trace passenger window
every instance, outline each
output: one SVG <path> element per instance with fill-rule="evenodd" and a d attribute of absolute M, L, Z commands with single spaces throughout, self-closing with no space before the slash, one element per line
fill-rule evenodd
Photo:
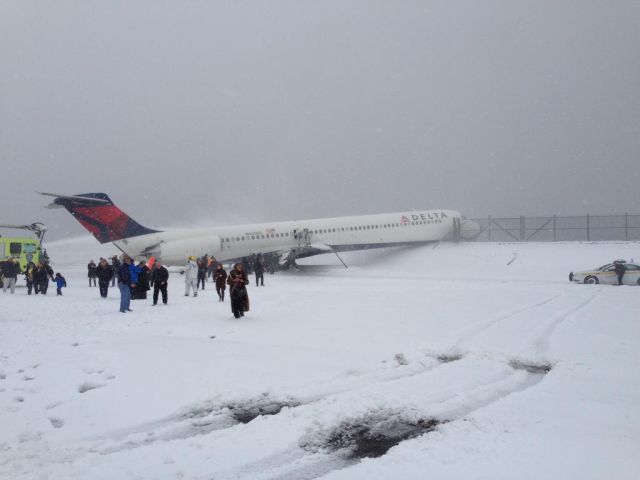
<path fill-rule="evenodd" d="M 36 251 L 36 245 L 32 244 L 25 244 L 23 249 L 24 253 L 29 254 L 34 254 Z"/>
<path fill-rule="evenodd" d="M 13 255 L 18 255 L 22 253 L 22 244 L 20 243 L 10 243 L 10 254 Z"/>

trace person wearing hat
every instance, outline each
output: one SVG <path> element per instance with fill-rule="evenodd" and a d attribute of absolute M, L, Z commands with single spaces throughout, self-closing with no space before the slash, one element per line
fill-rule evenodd
<path fill-rule="evenodd" d="M 198 267 L 195 256 L 190 256 L 185 267 L 185 296 L 189 296 L 190 291 L 193 290 L 193 296 L 197 298 L 198 290 Z"/>

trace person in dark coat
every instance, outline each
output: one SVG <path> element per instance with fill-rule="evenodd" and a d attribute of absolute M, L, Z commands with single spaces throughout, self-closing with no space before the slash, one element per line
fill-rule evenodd
<path fill-rule="evenodd" d="M 31 261 L 30 260 L 27 264 L 25 272 L 26 281 L 27 287 L 27 291 L 28 295 L 31 295 L 35 284 L 34 283 L 34 272 L 36 268 L 36 264 Z"/>
<path fill-rule="evenodd" d="M 121 263 L 117 257 L 118 256 L 113 256 L 111 265 L 113 273 L 112 278 L 111 286 L 114 287 L 118 276 L 119 269 L 121 265 Z"/>
<path fill-rule="evenodd" d="M 97 266 L 93 260 L 91 260 L 87 267 L 88 271 L 89 286 L 96 286 L 97 274 L 96 270 Z"/>
<path fill-rule="evenodd" d="M 149 281 L 149 269 L 146 265 L 146 263 L 143 259 L 138 266 L 138 280 L 136 284 L 134 298 L 139 299 L 147 299 L 147 291 L 150 290 Z"/>
<path fill-rule="evenodd" d="M 41 261 L 39 261 L 37 266 L 34 272 L 35 294 L 39 294 L 46 295 L 48 290 L 49 280 L 54 280 L 52 268 L 47 264 Z"/>
<path fill-rule="evenodd" d="M 153 306 L 157 305 L 158 297 L 160 292 L 162 294 L 162 298 L 163 304 L 167 305 L 168 299 L 167 286 L 168 282 L 169 274 L 168 270 L 157 260 L 154 264 L 152 272 L 153 284 L 154 291 L 153 292 Z"/>
<path fill-rule="evenodd" d="M 205 258 L 201 258 L 201 259 L 197 261 L 198 270 L 197 277 L 197 285 L 199 289 L 202 283 L 202 290 L 204 290 L 207 276 L 207 261 Z"/>
<path fill-rule="evenodd" d="M 216 286 L 216 291 L 219 297 L 219 302 L 224 302 L 225 291 L 226 289 L 227 273 L 222 264 L 218 263 L 215 270 L 213 274 L 214 281 Z"/>
<path fill-rule="evenodd" d="M 66 280 L 59 272 L 55 275 L 56 291 L 58 296 L 62 296 L 62 288 L 66 287 L 67 285 Z"/>
<path fill-rule="evenodd" d="M 246 287 L 249 283 L 249 281 L 243 265 L 237 262 L 228 277 L 227 282 L 230 286 L 231 308 L 235 318 L 243 317 L 245 312 L 249 311 L 249 300 Z"/>
<path fill-rule="evenodd" d="M 100 294 L 102 298 L 107 298 L 109 286 L 110 281 L 113 279 L 114 275 L 113 271 L 113 267 L 107 263 L 106 259 L 101 258 L 99 263 L 96 268 L 97 275 Z"/>
<path fill-rule="evenodd" d="M 123 259 L 118 271 L 118 286 L 121 294 L 120 309 L 120 313 L 125 313 L 128 311 L 132 311 L 130 308 L 132 281 L 131 276 L 130 261 L 129 256 L 123 255 Z"/>
<path fill-rule="evenodd" d="M 3 282 L 3 292 L 6 293 L 7 289 L 10 289 L 10 293 L 13 294 L 15 293 L 15 287 L 18 273 L 20 273 L 20 265 L 16 262 L 11 257 L 6 260 L 3 266 L 2 272 Z"/>
<path fill-rule="evenodd" d="M 621 262 L 614 262 L 614 270 L 617 275 L 618 285 L 622 285 L 623 283 L 623 278 L 626 272 L 626 268 L 624 264 Z"/>
<path fill-rule="evenodd" d="M 258 285 L 264 286 L 264 271 L 265 269 L 262 257 L 260 254 L 256 258 L 254 265 L 254 270 L 256 282 L 256 286 L 260 286 Z"/>
<path fill-rule="evenodd" d="M 243 269 L 246 274 L 250 274 L 251 270 L 250 269 L 250 262 L 249 257 L 243 257 L 241 261 L 241 263 L 243 267 Z"/>

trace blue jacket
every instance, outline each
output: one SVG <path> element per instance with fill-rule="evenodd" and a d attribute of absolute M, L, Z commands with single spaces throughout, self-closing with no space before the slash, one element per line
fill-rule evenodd
<path fill-rule="evenodd" d="M 55 280 L 57 288 L 62 288 L 67 286 L 66 281 L 64 277 L 60 276 L 61 277 L 56 277 Z"/>
<path fill-rule="evenodd" d="M 141 273 L 141 268 L 133 264 L 129 265 L 130 270 L 131 284 L 137 284 L 138 282 L 138 278 L 140 271 Z"/>
<path fill-rule="evenodd" d="M 131 279 L 131 271 L 128 264 L 123 264 L 119 266 L 118 271 L 118 279 L 119 283 L 122 283 L 128 285 L 132 284 Z"/>

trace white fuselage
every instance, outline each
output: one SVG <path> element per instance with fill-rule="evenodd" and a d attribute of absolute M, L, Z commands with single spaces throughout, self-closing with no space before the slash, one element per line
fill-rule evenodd
<path fill-rule="evenodd" d="M 452 238 L 456 224 L 460 225 L 462 221 L 460 212 L 448 210 L 429 210 L 408 212 L 267 223 L 198 229 L 164 231 L 130 238 L 113 242 L 122 250 L 132 256 L 154 256 L 167 265 L 183 265 L 190 254 L 199 257 L 209 255 L 221 261 L 235 260 L 252 254 L 294 251 L 305 257 L 305 252 L 312 254 L 336 251 L 354 250 L 439 241 Z"/>

